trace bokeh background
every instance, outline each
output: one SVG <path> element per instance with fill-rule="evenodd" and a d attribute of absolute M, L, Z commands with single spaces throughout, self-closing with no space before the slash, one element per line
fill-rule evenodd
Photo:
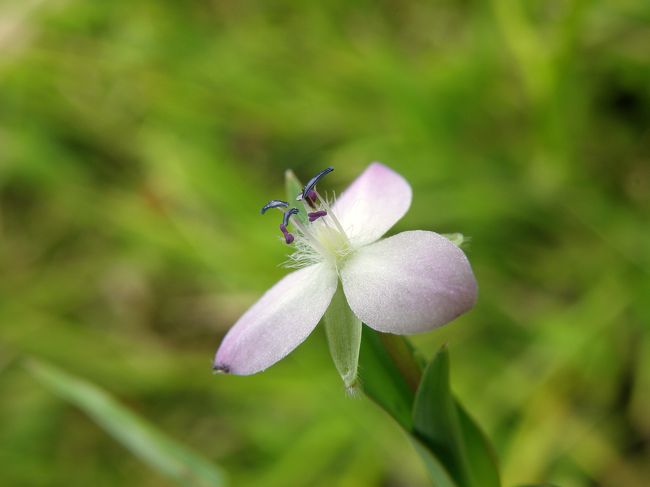
<path fill-rule="evenodd" d="M 22 365 L 27 357 L 39 358 L 96 384 L 170 436 L 224 468 L 235 486 L 426 486 L 429 480 L 408 440 L 393 421 L 365 398 L 346 398 L 320 330 L 286 360 L 253 378 L 213 376 L 210 367 L 214 351 L 230 325 L 259 295 L 287 271 L 279 267 L 289 249 L 280 242 L 276 219 L 258 216 L 264 201 L 283 196 L 283 171 L 291 167 L 303 180 L 329 164 L 335 167 L 324 186 L 339 191 L 371 161 L 380 160 L 402 173 L 415 188 L 412 209 L 393 230 L 424 229 L 470 235 L 467 251 L 481 287 L 478 307 L 451 325 L 412 340 L 426 356 L 444 342 L 450 343 L 454 389 L 497 446 L 505 485 L 546 480 L 561 486 L 643 487 L 650 481 L 650 341 L 650 3 L 642 0 L 460 1 L 160 1 L 2 0 L 0 12 L 0 484 L 10 486 L 162 486 L 175 484 L 137 459 L 81 411 L 45 388 Z"/>

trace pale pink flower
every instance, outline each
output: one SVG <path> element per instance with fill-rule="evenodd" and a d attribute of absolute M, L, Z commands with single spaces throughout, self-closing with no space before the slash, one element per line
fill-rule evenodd
<path fill-rule="evenodd" d="M 445 324 L 472 308 L 476 300 L 477 286 L 470 264 L 461 249 L 447 238 L 431 231 L 407 231 L 384 239 L 380 239 L 408 210 L 412 197 L 411 187 L 401 175 L 379 163 L 373 163 L 330 205 L 315 189 L 315 183 L 332 168 L 323 171 L 307 185 L 299 197 L 310 220 L 298 219 L 286 202 L 274 201 L 266 206 L 283 210 L 284 216 L 281 228 L 287 242 L 296 248 L 289 262 L 291 267 L 300 267 L 275 284 L 237 321 L 224 338 L 217 352 L 214 365 L 215 370 L 240 375 L 254 374 L 267 368 L 286 356 L 307 338 L 324 316 L 332 357 L 347 387 L 355 385 L 362 323 L 378 331 L 406 335 L 424 332 Z M 289 233 L 288 225 L 293 225 L 294 233 Z"/>

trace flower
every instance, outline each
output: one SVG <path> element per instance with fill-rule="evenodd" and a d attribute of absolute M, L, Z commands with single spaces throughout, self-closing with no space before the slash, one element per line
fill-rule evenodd
<path fill-rule="evenodd" d="M 289 259 L 289 266 L 298 268 L 279 281 L 237 321 L 224 338 L 216 354 L 214 365 L 216 371 L 244 375 L 260 372 L 283 358 L 305 340 L 323 318 L 333 360 L 347 387 L 355 387 L 362 322 L 377 331 L 405 335 L 424 332 L 445 324 L 472 308 L 476 300 L 477 285 L 468 260 L 460 248 L 442 235 L 428 231 L 407 231 L 384 239 L 380 239 L 408 210 L 412 197 L 411 187 L 401 175 L 379 163 L 372 163 L 332 204 L 317 192 L 315 184 L 333 168 L 322 171 L 309 181 L 297 198 L 304 206 L 304 213 L 281 200 L 271 200 L 262 210 L 278 209 L 283 212 L 281 229 L 287 243 L 296 247 Z M 293 226 L 295 234 L 288 231 L 289 226 Z"/>

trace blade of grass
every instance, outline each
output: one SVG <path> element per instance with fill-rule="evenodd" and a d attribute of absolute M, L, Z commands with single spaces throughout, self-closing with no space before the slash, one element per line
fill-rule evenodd
<path fill-rule="evenodd" d="M 76 377 L 40 360 L 31 359 L 25 363 L 27 370 L 42 384 L 59 397 L 78 407 L 87 414 L 111 436 L 156 471 L 184 486 L 219 487 L 226 485 L 223 474 L 220 469 L 205 459 L 169 437 L 154 426 L 119 403 L 106 392 L 95 385 Z"/>

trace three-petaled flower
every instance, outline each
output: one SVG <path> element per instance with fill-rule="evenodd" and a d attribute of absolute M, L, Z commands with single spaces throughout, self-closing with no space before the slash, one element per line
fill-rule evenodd
<path fill-rule="evenodd" d="M 459 247 L 443 236 L 429 231 L 408 231 L 379 240 L 407 211 L 411 203 L 412 189 L 403 177 L 382 164 L 373 163 L 331 204 L 316 191 L 316 184 L 331 168 L 322 171 L 307 184 L 297 198 L 304 205 L 305 215 L 284 201 L 272 200 L 261 211 L 278 208 L 284 213 L 280 227 L 287 243 L 295 245 L 295 251 L 290 257 L 289 265 L 300 268 L 279 281 L 237 321 L 224 338 L 217 352 L 214 364 L 214 370 L 241 375 L 248 375 L 264 370 L 286 356 L 308 337 L 323 317 L 333 360 L 346 386 L 355 387 L 362 323 L 378 331 L 404 335 L 427 331 L 447 323 L 471 308 L 476 301 L 477 285 L 468 260 Z M 293 224 L 294 234 L 288 231 Z"/>

